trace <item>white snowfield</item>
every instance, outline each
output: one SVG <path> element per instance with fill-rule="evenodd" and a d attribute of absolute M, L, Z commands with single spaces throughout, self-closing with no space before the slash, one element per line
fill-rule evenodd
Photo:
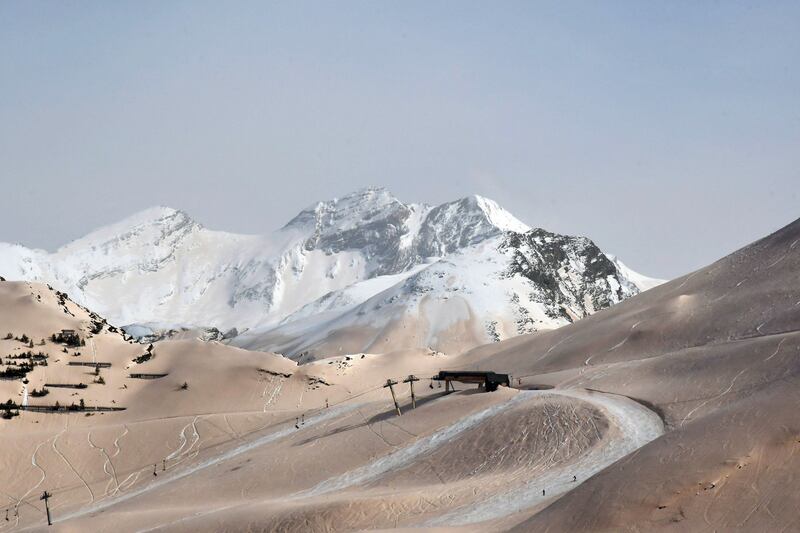
<path fill-rule="evenodd" d="M 667 280 L 648 277 L 641 274 L 631 269 L 615 256 L 607 253 L 608 257 L 622 274 L 624 278 L 625 278 L 641 291 L 645 291 L 667 282 Z"/>
<path fill-rule="evenodd" d="M 148 209 L 63 246 L 53 253 L 0 242 L 0 275 L 13 280 L 41 281 L 69 294 L 72 299 L 138 335 L 177 327 L 251 330 L 232 341 L 238 346 L 295 355 L 313 348 L 338 331 L 365 325 L 377 331 L 405 319 L 418 320 L 423 335 L 408 340 L 410 347 L 437 348 L 453 323 L 441 318 L 457 314 L 460 320 L 469 319 L 466 344 L 476 345 L 542 329 L 555 328 L 616 303 L 650 286 L 650 281 L 604 255 L 588 239 L 562 236 L 530 228 L 487 197 L 472 196 L 437 206 L 405 204 L 385 190 L 372 188 L 308 207 L 278 231 L 265 235 L 242 235 L 209 230 L 179 210 L 163 207 Z M 373 346 L 357 346 L 351 351 L 375 350 Z"/>

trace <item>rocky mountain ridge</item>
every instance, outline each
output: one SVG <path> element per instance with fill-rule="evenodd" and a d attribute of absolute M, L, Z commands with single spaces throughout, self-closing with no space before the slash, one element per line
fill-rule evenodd
<path fill-rule="evenodd" d="M 120 325 L 145 335 L 163 329 L 204 327 L 247 332 L 231 342 L 264 350 L 283 348 L 289 355 L 340 349 L 337 333 L 365 328 L 376 333 L 403 322 L 419 333 L 396 341 L 404 344 L 460 347 L 563 325 L 618 302 L 646 288 L 648 282 L 602 252 L 587 238 L 567 237 L 528 227 L 493 201 L 476 195 L 436 206 L 403 203 L 384 189 L 372 188 L 307 207 L 282 228 L 266 235 L 241 235 L 207 229 L 182 211 L 164 207 L 148 209 L 72 242 L 53 253 L 0 243 L 0 273 L 8 278 L 47 282 Z M 467 325 L 460 342 L 445 341 L 454 324 Z M 346 345 L 353 350 L 376 348 L 375 340 Z"/>

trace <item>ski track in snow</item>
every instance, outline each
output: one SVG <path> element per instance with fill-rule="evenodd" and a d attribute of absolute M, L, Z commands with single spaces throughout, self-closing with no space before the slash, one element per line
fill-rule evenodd
<path fill-rule="evenodd" d="M 680 427 L 682 427 L 691 416 L 698 410 L 707 404 L 718 399 L 722 397 L 732 390 L 734 385 L 737 380 L 747 369 L 742 369 L 733 379 L 728 387 L 718 395 L 714 397 L 707 399 L 690 411 L 687 414 L 681 422 Z"/>
<path fill-rule="evenodd" d="M 577 475 L 581 481 L 661 435 L 664 426 L 656 414 L 628 398 L 604 393 L 591 393 L 580 390 L 520 391 L 512 398 L 466 417 L 432 434 L 419 439 L 409 445 L 391 452 L 368 464 L 321 482 L 311 488 L 287 497 L 291 500 L 321 495 L 363 484 L 379 478 L 391 470 L 405 466 L 445 444 L 463 432 L 477 426 L 494 415 L 538 397 L 561 395 L 585 401 L 599 408 L 619 430 L 620 436 L 603 442 L 576 461 L 559 468 L 552 459 L 545 462 L 552 467 L 520 486 L 482 501 L 451 512 L 435 519 L 426 525 L 455 525 L 476 523 L 507 515 L 560 495 L 577 486 L 572 480 L 572 475 Z M 63 521 L 100 511 L 120 502 L 150 491 L 268 443 L 285 437 L 297 431 L 289 422 L 285 427 L 145 486 L 61 517 L 57 521 Z M 307 425 L 317 424 L 358 408 L 360 404 L 334 408 L 306 420 Z M 541 496 L 541 488 L 547 488 L 547 497 Z M 180 445 L 176 452 L 186 454 Z M 190 424 L 180 432 L 184 436 Z"/>
<path fill-rule="evenodd" d="M 161 524 L 144 529 L 137 530 L 136 533 L 148 533 L 165 529 L 187 521 L 203 517 L 212 514 L 230 509 L 235 507 L 244 505 L 250 502 L 238 502 L 236 503 L 219 508 L 209 509 L 211 510 L 197 512 L 192 515 L 173 520 L 167 523 Z"/>
<path fill-rule="evenodd" d="M 787 255 L 788 254 L 784 254 L 778 259 L 772 263 L 768 266 L 767 266 L 765 270 L 767 270 L 771 268 L 781 262 Z"/>
<path fill-rule="evenodd" d="M 746 282 L 747 282 L 749 278 L 745 278 L 740 281 L 733 287 L 730 288 L 724 293 L 720 296 L 710 301 L 706 304 L 708 308 L 714 303 L 719 301 L 729 296 L 733 292 Z"/>
<path fill-rule="evenodd" d="M 521 391 L 510 399 L 468 416 L 432 434 L 417 440 L 408 446 L 389 453 L 368 464 L 321 482 L 311 488 L 292 495 L 289 499 L 295 499 L 316 496 L 343 489 L 371 481 L 381 476 L 390 470 L 407 465 L 421 455 L 437 448 L 461 433 L 477 425 L 492 416 L 530 398 L 533 394 L 528 391 Z"/>
<path fill-rule="evenodd" d="M 615 345 L 606 352 L 610 352 L 614 351 L 622 346 L 629 340 L 630 336 L 631 335 L 626 336 L 622 341 Z"/>
<path fill-rule="evenodd" d="M 607 353 L 612 352 L 621 347 L 629 340 L 632 335 L 635 328 L 645 320 L 640 320 L 633 324 L 630 329 L 629 334 L 621 341 L 609 349 L 608 348 Z"/>
<path fill-rule="evenodd" d="M 88 491 L 90 496 L 90 500 L 88 504 L 94 503 L 95 499 L 94 493 L 90 487 L 84 479 L 78 472 L 74 467 L 70 461 L 59 451 L 56 444 L 58 439 L 66 430 L 62 430 L 53 440 L 52 444 L 52 448 L 54 451 L 65 463 L 81 482 Z"/>
<path fill-rule="evenodd" d="M 305 393 L 308 387 L 308 385 L 305 385 L 301 391 L 299 399 L 296 407 L 299 409 L 301 408 L 302 404 L 302 400 Z"/>
<path fill-rule="evenodd" d="M 33 451 L 31 458 L 31 465 L 41 471 L 41 476 L 40 480 L 19 498 L 14 506 L 15 512 L 15 522 L 14 527 L 18 527 L 19 523 L 19 511 L 18 513 L 19 506 L 32 492 L 42 485 L 46 478 L 46 472 L 36 461 L 36 455 L 41 447 L 49 442 L 52 437 L 40 442 Z"/>
<path fill-rule="evenodd" d="M 104 457 L 103 471 L 109 477 L 103 497 L 116 494 L 119 490 L 119 483 L 113 463 L 105 448 L 97 446 L 91 441 L 91 430 L 87 434 L 87 441 L 91 448 L 99 450 Z"/>
<path fill-rule="evenodd" d="M 782 344 L 786 341 L 786 337 L 784 337 L 778 344 L 774 352 L 763 361 L 768 361 L 778 354 L 781 348 Z"/>
<path fill-rule="evenodd" d="M 149 470 L 149 467 L 130 473 L 119 485 L 119 489 L 118 493 L 122 493 L 134 485 L 138 480 L 141 474 L 145 470 Z"/>
<path fill-rule="evenodd" d="M 185 433 L 188 428 L 191 424 L 191 421 L 182 428 L 179 434 L 179 446 L 168 455 L 165 459 L 168 461 L 180 454 L 185 446 L 187 442 L 187 437 L 186 439 Z"/>
<path fill-rule="evenodd" d="M 271 442 L 284 438 L 297 432 L 292 422 L 284 423 L 283 428 L 274 431 L 215 456 L 171 474 L 160 474 L 157 480 L 131 491 L 122 493 L 118 496 L 94 503 L 70 513 L 55 518 L 53 523 L 62 522 L 84 516 L 104 510 L 124 501 L 146 493 L 233 458 Z M 313 426 L 346 413 L 360 406 L 361 404 L 334 407 L 314 416 L 306 418 L 306 426 Z M 124 480 L 120 485 L 125 485 Z"/>
<path fill-rule="evenodd" d="M 181 430 L 180 437 L 180 446 L 166 457 L 167 464 L 171 460 L 177 460 L 172 464 L 167 466 L 171 468 L 180 464 L 185 461 L 196 457 L 200 451 L 200 436 L 197 427 L 197 423 L 201 416 L 197 415 Z M 185 432 L 191 427 L 192 429 L 192 440 L 188 447 L 185 447 L 189 442 Z"/>
<path fill-rule="evenodd" d="M 110 477 L 106 485 L 104 496 L 108 495 L 110 490 L 110 486 L 114 483 L 114 479 L 110 472 L 108 472 L 107 467 L 107 455 L 104 449 L 95 445 L 91 439 L 91 430 L 87 434 L 87 441 L 90 447 L 91 448 L 99 451 L 101 455 L 104 455 L 105 459 L 104 458 L 103 470 L 106 475 Z"/>
<path fill-rule="evenodd" d="M 567 341 L 576 335 L 575 333 L 572 334 L 562 339 L 556 343 L 551 346 L 539 360 L 543 359 L 545 357 L 558 346 Z"/>
<path fill-rule="evenodd" d="M 443 525 L 450 526 L 472 524 L 503 517 L 523 510 L 565 494 L 596 473 L 655 439 L 664 433 L 663 423 L 655 413 L 627 397 L 603 393 L 591 393 L 579 390 L 550 391 L 533 393 L 544 397 L 551 395 L 566 396 L 582 400 L 600 409 L 617 429 L 620 437 L 606 439 L 574 462 L 569 462 L 562 466 L 554 464 L 522 485 L 451 511 L 428 522 L 424 526 Z M 572 475 L 577 476 L 579 482 L 572 482 Z M 542 496 L 542 489 L 546 489 L 546 496 Z"/>
<path fill-rule="evenodd" d="M 227 414 L 223 414 L 223 418 L 226 424 L 230 431 L 230 434 L 236 439 L 240 438 L 239 437 L 238 432 L 235 430 L 230 421 Z"/>
<path fill-rule="evenodd" d="M 124 430 L 122 434 L 117 437 L 114 441 L 115 452 L 111 455 L 111 459 L 117 456 L 120 452 L 121 451 L 119 443 L 120 440 L 129 433 L 129 429 L 128 429 L 127 425 L 124 425 Z"/>
<path fill-rule="evenodd" d="M 266 400 L 263 408 L 263 412 L 266 412 L 268 407 L 273 404 L 273 403 L 280 394 L 283 385 L 285 381 L 285 378 L 277 377 L 278 383 L 273 389 L 271 394 L 267 400 Z M 262 398 L 266 397 L 267 388 L 274 383 L 274 379 L 270 379 L 265 387 L 264 391 L 262 394 Z"/>
<path fill-rule="evenodd" d="M 642 323 L 648 319 L 644 319 L 636 322 L 631 326 L 629 334 L 621 341 L 606 351 L 606 353 L 612 352 L 621 347 L 629 340 L 633 333 L 633 330 Z M 596 353 L 590 355 L 584 362 L 584 366 L 590 366 L 590 361 L 597 355 Z M 583 369 L 580 374 L 583 375 Z"/>
<path fill-rule="evenodd" d="M 686 283 L 692 279 L 695 275 L 699 273 L 699 271 L 697 271 L 687 276 L 685 280 L 678 286 L 674 289 L 677 290 L 681 288 L 686 285 Z"/>
<path fill-rule="evenodd" d="M 747 371 L 748 368 L 742 369 L 732 380 L 729 386 L 717 396 L 707 399 L 690 411 L 687 414 L 680 423 L 681 428 L 691 417 L 699 409 L 711 402 L 723 397 L 731 391 L 739 377 Z M 765 362 L 771 359 L 778 354 L 782 345 L 786 338 L 783 338 L 778 344 L 774 352 L 764 360 Z M 762 333 L 760 330 L 768 321 L 756 326 L 756 332 Z"/>

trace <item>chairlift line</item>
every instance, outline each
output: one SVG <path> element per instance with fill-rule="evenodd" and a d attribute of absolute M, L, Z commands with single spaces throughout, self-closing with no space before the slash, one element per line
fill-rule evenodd
<path fill-rule="evenodd" d="M 385 387 L 382 385 L 378 385 L 349 396 L 337 402 L 328 403 L 326 400 L 326 407 L 315 408 L 308 411 L 309 417 L 328 408 L 337 406 L 378 390 Z M 264 430 L 266 428 L 260 428 L 239 436 L 239 439 L 230 438 L 205 447 L 198 448 L 198 453 L 212 449 L 246 437 L 250 435 Z M 20 504 L 26 504 L 37 510 L 42 509 L 32 503 L 34 499 L 43 500 L 41 497 L 30 496 L 17 502 L 14 506 L 15 518 L 19 518 L 19 513 L 18 508 Z M 69 492 L 84 485 L 73 484 L 59 487 L 47 492 L 49 499 L 55 495 Z M 137 472 L 145 471 L 149 468 L 150 462 L 119 473 L 122 474 L 131 474 Z M 291 422 L 291 416 L 275 423 L 271 427 Z M 162 460 L 162 471 L 166 471 L 166 460 Z M 214 414 L 222 414 L 220 413 L 211 413 Z"/>

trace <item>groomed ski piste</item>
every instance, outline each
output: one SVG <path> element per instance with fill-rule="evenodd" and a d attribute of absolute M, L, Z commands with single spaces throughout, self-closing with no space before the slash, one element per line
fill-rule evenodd
<path fill-rule="evenodd" d="M 607 438 L 576 461 L 567 465 L 558 465 L 530 479 L 523 485 L 484 500 L 480 503 L 457 509 L 430 521 L 425 525 L 463 525 L 477 523 L 510 515 L 554 499 L 573 489 L 579 484 L 613 463 L 640 448 L 664 433 L 664 424 L 657 414 L 638 403 L 624 396 L 575 389 L 533 394 L 546 395 L 550 394 L 570 397 L 585 401 L 600 409 L 619 433 L 616 438 Z M 533 393 L 521 392 L 520 396 Z M 546 493 L 542 493 L 542 487 L 546 487 Z"/>
<path fill-rule="evenodd" d="M 545 469 L 532 469 L 523 483 L 509 483 L 508 488 L 474 503 L 453 508 L 418 525 L 431 526 L 452 526 L 476 524 L 505 517 L 556 499 L 606 467 L 663 434 L 664 426 L 658 415 L 637 402 L 622 396 L 580 389 L 517 391 L 509 398 L 459 419 L 367 463 L 322 481 L 307 489 L 278 499 L 286 502 L 311 501 L 341 492 L 353 491 L 366 484 L 380 484 L 381 477 L 420 461 L 470 430 L 477 430 L 491 419 L 514 409 L 533 409 L 543 401 L 558 399 L 584 403 L 602 413 L 610 426 L 599 441 L 579 456 L 563 464 L 555 463 Z M 365 404 L 348 404 L 334 407 L 306 419 L 305 424 L 298 429 L 291 423 L 282 424 L 271 432 L 193 465 L 189 463 L 184 467 L 138 488 L 97 502 L 56 518 L 55 522 L 60 523 L 99 512 L 188 477 L 202 470 L 235 458 L 247 452 L 285 438 L 324 422 L 333 422 Z M 184 523 L 200 516 L 193 514 L 153 528 L 160 529 L 179 522 Z M 225 511 L 233 506 L 228 505 L 203 511 L 203 516 Z M 541 494 L 544 486 L 547 490 L 546 495 Z"/>
<path fill-rule="evenodd" d="M 511 399 L 468 416 L 430 435 L 420 438 L 408 446 L 392 452 L 366 465 L 322 482 L 310 489 L 296 494 L 294 498 L 313 497 L 369 483 L 391 471 L 405 466 L 445 444 L 458 435 L 479 425 L 497 414 L 528 402 L 553 396 L 569 397 L 589 403 L 604 414 L 615 429 L 613 438 L 603 438 L 600 444 L 574 462 L 556 466 L 531 478 L 523 485 L 498 494 L 479 503 L 459 508 L 427 522 L 427 526 L 449 526 L 473 524 L 508 516 L 564 494 L 609 465 L 633 452 L 664 433 L 664 424 L 657 414 L 631 399 L 618 395 L 574 389 L 576 390 L 518 391 Z M 545 495 L 542 494 L 542 487 L 546 487 Z"/>
<path fill-rule="evenodd" d="M 408 446 L 388 454 L 364 466 L 322 482 L 309 490 L 298 493 L 295 497 L 299 498 L 312 497 L 344 489 L 369 482 L 392 470 L 410 463 L 422 455 L 435 449 L 444 444 L 457 435 L 477 425 L 496 414 L 528 399 L 529 393 L 520 392 L 511 399 L 468 416 L 432 434 L 417 440 Z"/>

